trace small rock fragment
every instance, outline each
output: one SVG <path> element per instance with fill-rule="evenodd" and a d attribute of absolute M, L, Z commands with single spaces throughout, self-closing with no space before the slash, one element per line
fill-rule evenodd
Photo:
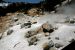
<path fill-rule="evenodd" d="M 48 39 L 51 39 L 51 37 L 48 37 Z"/>
<path fill-rule="evenodd" d="M 63 46 L 63 45 L 56 43 L 55 46 L 57 48 L 59 48 Z"/>
<path fill-rule="evenodd" d="M 36 24 L 38 22 L 33 22 L 33 24 Z"/>
<path fill-rule="evenodd" d="M 7 35 L 10 35 L 13 31 L 14 30 L 8 30 Z"/>
<path fill-rule="evenodd" d="M 31 27 L 31 23 L 25 23 L 21 25 L 21 28 L 25 28 L 23 27 L 28 26 L 29 29 Z"/>
<path fill-rule="evenodd" d="M 59 40 L 59 37 L 55 37 L 56 40 Z"/>
<path fill-rule="evenodd" d="M 17 20 L 18 22 L 18 18 L 17 18 L 12 19 L 16 22 Z"/>
<path fill-rule="evenodd" d="M 52 33 L 54 30 L 55 29 L 51 29 L 50 28 L 49 33 Z"/>
<path fill-rule="evenodd" d="M 0 39 L 2 39 L 2 35 L 4 34 L 0 33 Z"/>
<path fill-rule="evenodd" d="M 68 42 L 72 42 L 71 43 L 75 41 L 75 39 L 72 39 Z"/>
<path fill-rule="evenodd" d="M 44 43 L 43 46 L 43 50 L 50 50 L 50 47 L 51 49 L 54 45 L 53 41 L 52 40 L 48 43 Z"/>
<path fill-rule="evenodd" d="M 29 46 L 34 44 L 34 43 L 38 41 L 39 40 L 35 37 L 37 36 L 34 36 L 28 39 L 29 45 Z"/>
<path fill-rule="evenodd" d="M 45 36 L 49 36 L 49 33 L 45 33 L 44 32 Z"/>
<path fill-rule="evenodd" d="M 33 45 L 37 45 L 36 41 Z"/>
<path fill-rule="evenodd" d="M 75 21 L 73 20 L 71 20 L 70 23 L 73 24 L 75 23 Z"/>
<path fill-rule="evenodd" d="M 54 46 L 54 42 L 51 40 L 52 41 L 48 41 L 50 42 L 48 43 L 50 47 L 53 47 Z"/>
<path fill-rule="evenodd" d="M 43 50 L 49 50 L 50 48 L 51 47 L 47 44 L 49 43 L 44 43 L 43 46 Z"/>

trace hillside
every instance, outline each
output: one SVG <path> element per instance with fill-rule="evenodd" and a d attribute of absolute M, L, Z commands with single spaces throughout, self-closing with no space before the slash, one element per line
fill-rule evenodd
<path fill-rule="evenodd" d="M 26 12 L 28 12 L 27 14 L 24 12 L 19 11 L 11 13 L 7 13 L 6 15 L 0 17 L 1 21 L 0 19 L 0 50 L 61 50 L 67 46 L 68 45 L 75 41 L 75 15 L 74 13 L 75 11 L 72 11 L 75 9 L 73 8 L 75 4 L 74 5 L 74 1 L 71 2 L 73 3 L 67 4 L 63 4 L 65 5 L 61 4 L 63 5 L 58 7 L 56 4 L 57 9 L 54 9 L 58 11 L 56 12 L 55 13 L 53 9 L 53 11 L 48 11 L 50 10 L 49 8 L 47 12 L 46 9 L 47 10 L 45 7 L 46 11 L 45 9 L 44 12 L 38 8 L 34 6 L 31 6 L 33 7 Z M 11 8 L 12 6 L 13 8 L 13 4 L 10 4 L 12 5 Z M 16 5 L 16 4 L 15 2 L 14 5 Z M 19 2 L 18 4 L 20 4 Z M 16 7 L 18 6 L 14 6 Z"/>

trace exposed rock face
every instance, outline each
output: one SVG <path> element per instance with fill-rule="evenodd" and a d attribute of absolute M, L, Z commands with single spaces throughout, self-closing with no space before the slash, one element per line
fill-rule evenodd
<path fill-rule="evenodd" d="M 28 15 L 33 16 L 40 15 L 41 13 L 40 14 L 41 10 L 42 9 L 37 8 L 33 8 L 29 10 L 28 11 Z"/>

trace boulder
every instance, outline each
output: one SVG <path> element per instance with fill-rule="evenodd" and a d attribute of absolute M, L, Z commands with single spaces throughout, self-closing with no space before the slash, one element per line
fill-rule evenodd
<path fill-rule="evenodd" d="M 44 23 L 42 26 L 44 34 L 45 33 L 47 32 L 52 33 L 54 30 L 52 25 L 47 22 L 48 23 Z"/>

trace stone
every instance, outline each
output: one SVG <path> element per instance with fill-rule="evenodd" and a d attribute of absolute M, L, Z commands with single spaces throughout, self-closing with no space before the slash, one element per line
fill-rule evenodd
<path fill-rule="evenodd" d="M 52 33 L 54 30 L 55 29 L 51 29 L 50 28 L 49 33 Z"/>
<path fill-rule="evenodd" d="M 16 22 L 17 20 L 18 22 L 18 18 L 17 18 L 12 19 Z"/>
<path fill-rule="evenodd" d="M 31 27 L 31 23 L 29 22 L 30 23 L 25 23 L 21 25 L 21 28 L 24 28 L 26 25 L 29 29 Z"/>
<path fill-rule="evenodd" d="M 44 23 L 42 26 L 44 34 L 45 33 L 47 32 L 52 33 L 54 30 L 52 25 L 47 22 L 48 23 Z"/>
<path fill-rule="evenodd" d="M 47 22 L 43 24 L 42 27 L 43 28 L 49 30 L 53 28 L 53 26 Z"/>
<path fill-rule="evenodd" d="M 52 40 L 50 41 L 48 42 L 50 43 L 44 43 L 43 46 L 43 50 L 48 50 L 54 46 L 54 44 Z"/>
<path fill-rule="evenodd" d="M 63 45 L 56 43 L 55 46 L 57 48 L 63 47 Z"/>
<path fill-rule="evenodd" d="M 45 34 L 45 36 L 49 36 L 49 33 L 48 32 L 43 34 Z"/>
<path fill-rule="evenodd" d="M 38 41 L 37 37 L 36 36 L 32 36 L 32 37 L 28 39 L 29 46 L 34 44 L 34 43 Z"/>
<path fill-rule="evenodd" d="M 72 42 L 71 43 L 75 41 L 75 39 L 72 39 L 68 42 Z"/>
<path fill-rule="evenodd" d="M 35 41 L 33 45 L 37 45 L 37 43 Z"/>
<path fill-rule="evenodd" d="M 43 46 L 43 50 L 49 50 L 50 48 L 51 47 L 47 44 L 49 43 L 44 43 Z"/>
<path fill-rule="evenodd" d="M 51 39 L 51 37 L 48 37 L 48 39 Z"/>
<path fill-rule="evenodd" d="M 56 40 L 59 40 L 59 37 L 55 37 Z"/>
<path fill-rule="evenodd" d="M 41 10 L 38 8 L 31 8 L 31 9 L 27 11 L 28 15 L 33 16 L 40 15 L 41 13 L 40 14 Z"/>
<path fill-rule="evenodd" d="M 70 23 L 73 24 L 75 23 L 75 21 L 73 20 L 71 20 Z"/>
<path fill-rule="evenodd" d="M 38 22 L 33 22 L 33 24 L 36 24 Z"/>
<path fill-rule="evenodd" d="M 54 46 L 54 42 L 51 40 L 52 41 L 48 41 L 50 42 L 48 43 L 50 47 L 53 47 Z"/>
<path fill-rule="evenodd" d="M 7 35 L 10 35 L 13 31 L 14 30 L 8 30 Z"/>
<path fill-rule="evenodd" d="M 4 34 L 0 33 L 0 39 L 2 39 L 2 35 Z"/>

